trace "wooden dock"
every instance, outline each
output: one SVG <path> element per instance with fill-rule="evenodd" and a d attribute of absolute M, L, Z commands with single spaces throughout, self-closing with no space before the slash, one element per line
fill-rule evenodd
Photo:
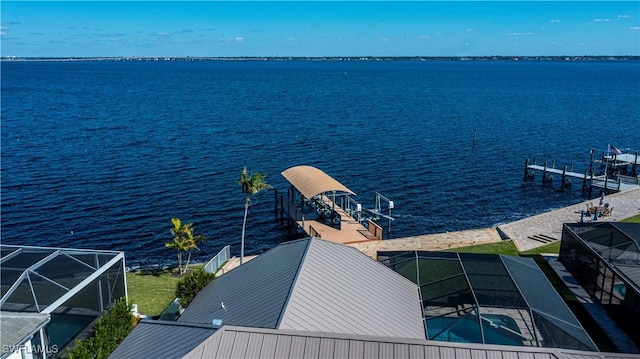
<path fill-rule="evenodd" d="M 380 206 L 376 205 L 376 210 L 362 210 L 361 206 L 347 195 L 356 195 L 352 191 L 317 168 L 306 166 L 296 166 L 281 173 L 291 184 L 286 201 L 281 195 L 279 199 L 276 190 L 276 216 L 278 216 L 278 202 L 280 202 L 280 219 L 283 223 L 286 217 L 287 227 L 296 231 L 301 229 L 306 235 L 344 244 L 358 243 L 382 240 L 383 228 L 371 219 L 362 213 L 370 213 L 376 218 L 380 217 L 391 220 L 390 211 L 394 204 L 390 200 L 389 215 L 374 216 L 376 212 L 380 212 Z M 389 201 L 378 194 L 376 198 L 381 197 Z M 338 198 L 341 203 L 336 203 Z"/>
<path fill-rule="evenodd" d="M 378 227 L 378 237 L 372 233 L 359 222 L 354 219 L 338 206 L 335 211 L 340 215 L 340 222 L 338 226 L 329 225 L 322 221 L 315 219 L 306 219 L 295 202 L 287 202 L 284 209 L 289 219 L 295 222 L 296 227 L 301 229 L 309 236 L 320 238 L 343 244 L 349 244 L 381 240 L 382 229 L 374 223 L 372 224 Z M 332 205 L 329 199 L 328 205 Z"/>
<path fill-rule="evenodd" d="M 611 168 L 604 168 L 604 174 L 594 175 L 594 164 L 603 160 L 594 160 L 593 155 L 594 151 L 591 150 L 590 170 L 586 170 L 582 173 L 573 171 L 573 165 L 569 170 L 565 164 L 562 168 L 555 168 L 555 160 L 550 167 L 545 161 L 545 165 L 538 165 L 536 159 L 531 165 L 528 158 L 526 159 L 524 173 L 524 181 L 535 179 L 536 172 L 541 173 L 542 181 L 542 185 L 553 184 L 554 176 L 560 176 L 560 189 L 561 191 L 570 186 L 575 178 L 582 181 L 582 193 L 591 196 L 594 188 L 606 193 L 613 193 L 623 191 L 640 186 L 640 179 L 636 177 L 637 153 L 634 157 L 633 162 L 626 162 L 615 157 L 610 158 L 612 161 Z M 620 175 L 614 172 L 616 168 L 625 168 L 625 173 L 630 175 Z M 626 165 L 631 165 L 631 171 L 626 172 Z M 632 157 L 620 155 L 619 157 L 626 159 Z M 606 158 L 603 153 L 603 158 Z"/>

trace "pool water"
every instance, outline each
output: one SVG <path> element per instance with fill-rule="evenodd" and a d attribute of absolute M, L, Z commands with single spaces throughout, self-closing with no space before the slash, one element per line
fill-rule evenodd
<path fill-rule="evenodd" d="M 96 316 L 60 314 L 55 313 L 51 315 L 51 320 L 47 328 L 51 345 L 56 345 L 60 348 L 64 347 L 77 335 L 96 319 Z"/>
<path fill-rule="evenodd" d="M 427 329 L 428 339 L 433 340 L 469 343 L 483 343 L 478 320 L 474 315 L 461 318 L 447 318 L 443 317 L 428 319 L 426 323 Z M 524 345 L 521 339 L 519 340 L 505 331 L 500 329 L 499 326 L 503 326 L 512 330 L 518 333 L 520 332 L 514 320 L 508 316 L 500 315 L 487 315 L 482 316 L 488 321 L 483 322 L 484 339 L 484 343 L 489 344 L 511 345 L 520 346 Z M 495 326 L 491 325 L 492 322 Z"/>
<path fill-rule="evenodd" d="M 618 284 L 614 284 L 613 289 L 621 298 L 625 298 L 626 292 L 626 286 L 624 283 L 620 283 Z"/>

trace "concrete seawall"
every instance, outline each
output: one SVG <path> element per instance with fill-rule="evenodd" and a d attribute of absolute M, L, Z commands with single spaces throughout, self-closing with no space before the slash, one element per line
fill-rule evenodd
<path fill-rule="evenodd" d="M 519 251 L 523 251 L 543 246 L 561 239 L 563 223 L 576 222 L 580 221 L 580 212 L 587 209 L 587 203 L 599 204 L 600 199 L 596 198 L 573 205 L 491 228 L 486 228 L 431 234 L 370 242 L 348 244 L 375 259 L 377 251 L 408 251 L 415 250 L 434 251 L 488 243 L 498 242 L 505 239 L 511 239 Z M 599 222 L 616 221 L 640 214 L 640 186 L 626 191 L 606 196 L 605 201 L 613 208 L 612 215 L 598 218 Z M 239 260 L 235 257 L 224 266 L 225 272 L 238 266 Z M 544 243 L 532 238 L 545 238 L 549 243 Z M 244 258 L 248 261 L 255 256 Z"/>
<path fill-rule="evenodd" d="M 467 246 L 486 243 L 499 242 L 501 238 L 496 228 L 485 228 L 481 229 L 476 229 L 432 234 L 371 242 L 350 244 L 369 256 L 375 259 L 377 251 L 404 251 L 415 250 L 432 251 Z"/>
<path fill-rule="evenodd" d="M 519 251 L 524 251 L 540 247 L 561 239 L 563 223 L 579 222 L 581 218 L 580 212 L 587 209 L 587 204 L 599 205 L 600 198 L 596 198 L 573 205 L 516 221 L 493 228 L 476 229 L 432 234 L 386 240 L 368 243 L 362 243 L 350 244 L 374 259 L 377 251 L 432 250 L 438 250 L 454 248 L 486 243 L 497 242 L 504 239 L 511 239 Z M 638 187 L 604 197 L 613 209 L 610 216 L 600 217 L 597 221 L 616 221 L 640 214 L 640 187 Z"/>

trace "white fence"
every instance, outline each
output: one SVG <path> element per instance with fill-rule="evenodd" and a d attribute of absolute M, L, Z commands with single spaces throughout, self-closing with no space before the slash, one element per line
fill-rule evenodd
<path fill-rule="evenodd" d="M 230 247 L 231 246 L 227 245 L 215 256 L 205 265 L 204 270 L 210 273 L 215 273 L 221 265 L 225 263 L 226 261 L 230 259 Z"/>

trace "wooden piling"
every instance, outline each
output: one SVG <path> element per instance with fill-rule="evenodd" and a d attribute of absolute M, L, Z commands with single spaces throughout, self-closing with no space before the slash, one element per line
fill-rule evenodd
<path fill-rule="evenodd" d="M 278 216 L 278 193 L 277 189 L 274 188 L 274 217 L 277 218 Z"/>
<path fill-rule="evenodd" d="M 282 226 L 284 218 L 284 212 L 283 197 L 281 194 L 280 199 L 280 223 Z"/>

